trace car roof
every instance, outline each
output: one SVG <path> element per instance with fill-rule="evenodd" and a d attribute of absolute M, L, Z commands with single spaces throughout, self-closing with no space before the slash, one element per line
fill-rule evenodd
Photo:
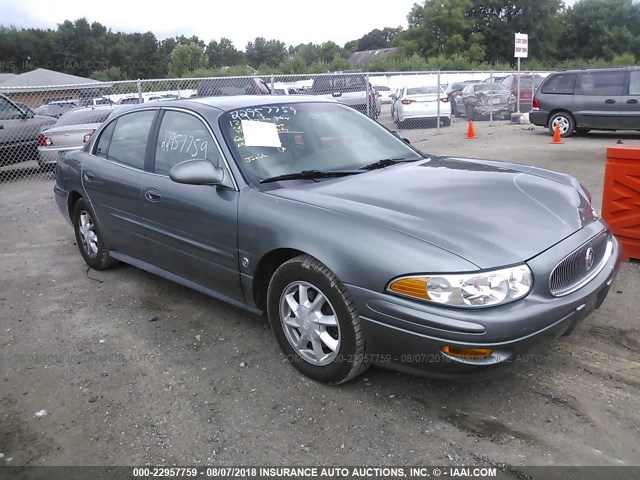
<path fill-rule="evenodd" d="M 309 95 L 244 95 L 240 96 L 230 96 L 198 97 L 185 99 L 154 102 L 154 107 L 171 106 L 179 107 L 189 105 L 202 105 L 212 107 L 224 111 L 228 111 L 242 108 L 272 105 L 287 104 L 310 103 L 340 103 L 331 99 Z M 135 106 L 139 108 L 144 108 L 146 104 L 140 104 Z"/>
<path fill-rule="evenodd" d="M 594 68 L 574 69 L 560 70 L 551 74 L 564 73 L 576 73 L 593 72 L 606 71 L 604 72 L 611 71 L 621 71 L 636 70 L 640 70 L 638 67 L 604 67 L 600 68 Z"/>

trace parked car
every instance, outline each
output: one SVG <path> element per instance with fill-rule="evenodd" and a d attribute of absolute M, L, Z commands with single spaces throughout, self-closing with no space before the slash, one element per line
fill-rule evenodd
<path fill-rule="evenodd" d="M 380 98 L 380 100 L 382 104 L 391 103 L 392 99 L 391 100 L 391 95 L 393 92 L 393 90 L 387 86 L 379 85 L 374 85 L 373 87 Z"/>
<path fill-rule="evenodd" d="M 298 87 L 294 87 L 283 83 L 275 83 L 273 87 L 273 94 L 278 95 L 299 95 L 303 93 Z"/>
<path fill-rule="evenodd" d="M 78 103 L 78 106 L 82 107 L 91 106 L 109 105 L 113 105 L 115 103 L 107 97 L 95 97 L 93 98 L 81 98 Z"/>
<path fill-rule="evenodd" d="M 270 94 L 270 89 L 267 83 L 263 79 L 256 77 L 225 77 L 221 78 L 204 79 L 199 82 L 197 92 L 197 97 L 216 96 L 247 95 L 261 95 Z"/>
<path fill-rule="evenodd" d="M 109 105 L 100 107 L 88 107 L 75 109 L 62 115 L 53 126 L 42 131 L 38 137 L 39 166 L 55 165 L 60 158 L 70 152 L 82 149 L 95 131 L 100 125 L 114 111 Z"/>
<path fill-rule="evenodd" d="M 375 119 L 379 116 L 381 109 L 380 99 L 376 94 L 375 89 L 368 83 L 364 74 L 354 73 L 335 73 L 316 76 L 313 81 L 311 92 L 312 95 L 319 95 L 328 98 L 332 98 L 363 113 L 367 113 L 367 103 L 370 117 Z"/>
<path fill-rule="evenodd" d="M 401 94 L 403 87 L 400 87 L 395 89 L 393 93 L 390 95 L 391 99 L 391 117 L 395 119 L 395 113 L 396 107 L 400 100 Z"/>
<path fill-rule="evenodd" d="M 453 82 L 448 85 L 445 91 L 449 102 L 450 103 L 451 115 L 458 117 L 464 112 L 464 105 L 462 101 L 459 97 L 460 92 L 469 84 L 481 83 L 481 80 L 469 80 L 462 82 Z"/>
<path fill-rule="evenodd" d="M 440 89 L 436 86 L 421 86 L 417 87 L 403 87 L 400 91 L 394 110 L 394 121 L 399 128 L 405 125 L 408 120 L 415 124 L 418 122 L 431 121 L 433 124 L 439 120 L 441 126 L 449 126 L 451 122 L 451 115 L 450 110 L 447 104 L 447 96 L 444 90 Z"/>
<path fill-rule="evenodd" d="M 120 105 L 128 105 L 135 104 L 144 103 L 144 100 L 142 100 L 137 96 L 131 96 L 133 97 L 129 97 L 121 98 L 117 103 Z"/>
<path fill-rule="evenodd" d="M 62 214 L 72 223 L 80 253 L 89 267 L 102 270 L 122 261 L 256 313 L 266 312 L 280 347 L 294 367 L 314 379 L 335 384 L 352 379 L 372 363 L 453 378 L 492 376 L 506 370 L 575 327 L 604 301 L 621 260 L 618 242 L 592 208 L 588 192 L 571 176 L 529 166 L 482 160 L 426 156 L 376 122 L 335 101 L 305 96 L 273 97 L 242 96 L 199 99 L 134 106 L 104 122 L 81 151 L 68 153 L 56 165 L 55 199 Z"/>
<path fill-rule="evenodd" d="M 529 112 L 531 109 L 531 104 L 533 96 L 533 92 L 537 89 L 544 79 L 545 78 L 537 74 L 521 74 L 519 83 L 520 87 L 520 112 Z M 501 84 L 508 88 L 517 99 L 518 93 L 518 74 L 508 76 L 502 80 Z"/>
<path fill-rule="evenodd" d="M 55 118 L 47 116 L 36 115 L 31 111 L 22 109 L 4 95 L 0 94 L 0 166 L 38 159 L 37 140 L 40 131 L 56 122 Z"/>
<path fill-rule="evenodd" d="M 506 75 L 499 75 L 495 76 L 489 77 L 483 81 L 486 83 L 501 83 L 506 77 Z"/>
<path fill-rule="evenodd" d="M 475 120 L 483 116 L 488 117 L 493 113 L 494 116 L 502 116 L 508 118 L 515 110 L 515 106 L 516 100 L 512 93 L 502 84 L 488 83 L 468 84 L 458 96 L 463 102 L 465 115 L 469 120 Z"/>
<path fill-rule="evenodd" d="M 53 101 L 49 103 L 35 108 L 34 111 L 36 115 L 58 118 L 65 113 L 78 107 L 79 105 L 78 101 L 74 100 L 62 100 L 58 101 Z"/>
<path fill-rule="evenodd" d="M 576 133 L 586 133 L 592 129 L 601 130 L 640 130 L 640 71 L 635 69 L 615 68 L 563 71 L 549 75 L 537 90 L 532 103 L 533 107 L 529 117 L 534 125 L 548 127 L 552 135 L 557 125 L 563 137 L 568 137 Z"/>

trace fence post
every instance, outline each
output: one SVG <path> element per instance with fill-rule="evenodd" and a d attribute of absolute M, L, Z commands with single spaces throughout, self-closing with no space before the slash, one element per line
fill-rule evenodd
<path fill-rule="evenodd" d="M 533 99 L 535 94 L 535 89 L 536 91 L 535 84 L 534 71 L 532 71 L 531 74 L 532 90 L 531 101 L 531 105 L 529 106 L 529 110 L 531 110 L 532 106 Z"/>
<path fill-rule="evenodd" d="M 370 101 L 371 93 L 369 83 L 369 74 L 367 71 L 366 76 L 366 115 L 371 118 L 370 105 Z"/>
<path fill-rule="evenodd" d="M 440 134 L 440 126 L 441 110 L 440 112 L 441 105 L 440 94 L 441 96 L 440 90 L 441 92 L 441 74 L 440 69 L 437 73 L 437 128 L 437 134 Z"/>
<path fill-rule="evenodd" d="M 142 84 L 140 79 L 138 79 L 137 82 L 137 87 L 138 97 L 139 103 L 142 103 Z"/>
<path fill-rule="evenodd" d="M 493 93 L 494 89 L 493 78 L 493 71 L 491 71 L 490 74 L 490 81 L 489 79 L 490 85 L 490 99 L 489 104 L 490 102 L 490 125 L 492 124 L 493 120 Z"/>
<path fill-rule="evenodd" d="M 272 95 L 276 94 L 274 92 L 274 76 L 272 73 L 271 78 L 271 95 Z"/>

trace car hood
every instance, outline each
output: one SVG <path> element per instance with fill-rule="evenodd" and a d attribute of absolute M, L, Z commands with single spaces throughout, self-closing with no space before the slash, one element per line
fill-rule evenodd
<path fill-rule="evenodd" d="M 434 158 L 414 163 L 393 166 L 357 175 L 318 182 L 292 185 L 270 191 L 270 194 L 322 207 L 355 217 L 365 222 L 395 230 L 458 255 L 481 268 L 488 268 L 519 263 L 534 257 L 567 237 L 594 220 L 592 208 L 579 190 L 579 184 L 569 176 L 531 167 L 455 158 Z"/>

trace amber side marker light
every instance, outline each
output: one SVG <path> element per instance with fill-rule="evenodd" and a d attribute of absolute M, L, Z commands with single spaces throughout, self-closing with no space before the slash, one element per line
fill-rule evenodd
<path fill-rule="evenodd" d="M 448 355 L 459 358 L 468 359 L 483 359 L 488 357 L 493 354 L 493 349 L 489 348 L 463 348 L 446 345 L 441 347 L 442 352 Z"/>
<path fill-rule="evenodd" d="M 426 300 L 431 300 L 427 292 L 427 278 L 404 278 L 395 281 L 389 285 L 389 290 L 395 293 Z"/>

